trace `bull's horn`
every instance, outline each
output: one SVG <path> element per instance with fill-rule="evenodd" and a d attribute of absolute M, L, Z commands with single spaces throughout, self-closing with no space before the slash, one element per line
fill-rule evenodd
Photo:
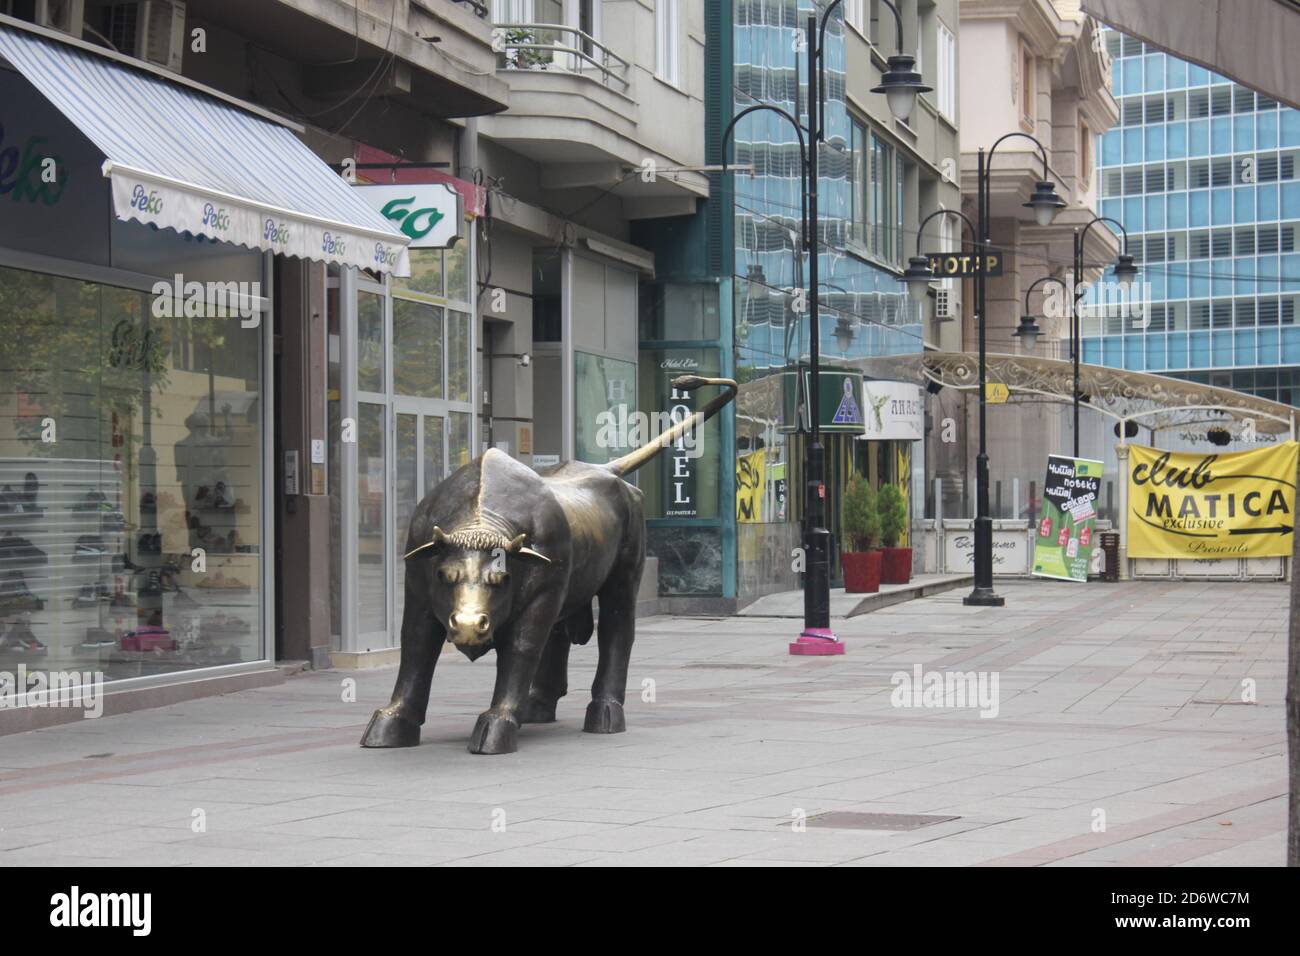
<path fill-rule="evenodd" d="M 509 553 L 514 553 L 519 552 L 523 545 L 526 538 L 525 533 L 520 533 L 504 545 L 504 550 Z"/>
<path fill-rule="evenodd" d="M 535 558 L 547 563 L 551 563 L 551 560 L 547 557 L 534 549 L 526 547 L 521 547 L 518 552 L 519 555 Z"/>
<path fill-rule="evenodd" d="M 433 526 L 431 540 L 406 553 L 403 557 L 403 560 L 407 560 L 425 550 L 431 548 L 446 544 L 450 538 L 437 526 Z"/>
<path fill-rule="evenodd" d="M 439 542 L 435 541 L 431 541 L 417 547 L 403 555 L 403 560 L 407 560 L 428 549 L 436 547 Z"/>

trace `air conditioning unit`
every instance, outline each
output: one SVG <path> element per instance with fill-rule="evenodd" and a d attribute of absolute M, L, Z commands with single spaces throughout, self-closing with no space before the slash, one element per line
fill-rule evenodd
<path fill-rule="evenodd" d="M 119 52 L 179 73 L 182 67 L 186 33 L 185 29 L 186 7 L 182 0 L 138 0 L 111 4 L 103 10 L 103 34 Z"/>
<path fill-rule="evenodd" d="M 84 0 L 35 0 L 35 22 L 42 26 L 68 33 L 79 38 L 82 34 L 84 23 Z"/>
<path fill-rule="evenodd" d="M 959 305 L 951 289 L 941 287 L 936 289 L 935 306 L 934 314 L 936 321 L 945 322 L 956 319 Z"/>

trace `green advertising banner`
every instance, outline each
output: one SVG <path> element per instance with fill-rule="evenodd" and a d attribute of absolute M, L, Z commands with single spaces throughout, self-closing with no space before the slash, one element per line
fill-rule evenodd
<path fill-rule="evenodd" d="M 1050 455 L 1048 464 L 1033 556 L 1033 575 L 1056 579 L 1085 582 L 1087 578 L 1095 536 L 1096 507 L 1103 470 L 1103 462 L 1066 456 Z"/>

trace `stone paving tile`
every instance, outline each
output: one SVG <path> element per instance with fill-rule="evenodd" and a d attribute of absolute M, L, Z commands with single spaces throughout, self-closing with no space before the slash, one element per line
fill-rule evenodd
<path fill-rule="evenodd" d="M 356 745 L 371 708 L 386 701 L 394 671 L 308 673 L 273 687 L 0 738 L 0 864 L 399 865 L 789 865 L 1280 865 L 1284 851 L 1286 587 L 1269 584 L 1136 582 L 1108 586 L 1020 582 L 1001 585 L 1006 609 L 965 608 L 954 591 L 834 623 L 849 652 L 838 659 L 792 658 L 784 652 L 795 622 L 766 617 L 642 619 L 629 677 L 628 734 L 602 738 L 581 733 L 586 688 L 594 675 L 595 647 L 574 648 L 568 696 L 555 724 L 524 727 L 517 755 L 481 758 L 465 752 L 466 737 L 492 692 L 492 657 L 473 665 L 448 651 L 439 666 L 420 748 L 367 752 Z M 998 716 L 981 718 L 978 708 L 893 706 L 893 688 L 919 664 L 923 670 L 998 674 Z M 958 820 L 905 832 L 794 828 L 797 817 L 830 811 L 956 815 Z M 341 677 L 357 680 L 358 703 L 341 703 Z M 1241 703 L 1242 677 L 1255 680 L 1255 703 Z M 1097 808 L 1106 811 L 1107 832 L 1091 832 Z M 206 833 L 190 829 L 195 809 L 206 813 Z M 655 680 L 655 701 L 640 699 L 644 679 Z"/>

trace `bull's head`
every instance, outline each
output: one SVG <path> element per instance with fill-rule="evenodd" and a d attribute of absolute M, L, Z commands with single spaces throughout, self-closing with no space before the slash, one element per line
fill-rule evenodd
<path fill-rule="evenodd" d="M 434 611 L 446 625 L 448 640 L 473 660 L 491 648 L 495 629 L 510 620 L 515 593 L 508 560 L 512 556 L 549 563 L 549 559 L 525 545 L 526 535 L 521 533 L 510 539 L 488 529 L 470 529 L 447 533 L 435 525 L 430 541 L 408 552 L 404 559 L 429 559 L 426 584 L 430 591 Z"/>

